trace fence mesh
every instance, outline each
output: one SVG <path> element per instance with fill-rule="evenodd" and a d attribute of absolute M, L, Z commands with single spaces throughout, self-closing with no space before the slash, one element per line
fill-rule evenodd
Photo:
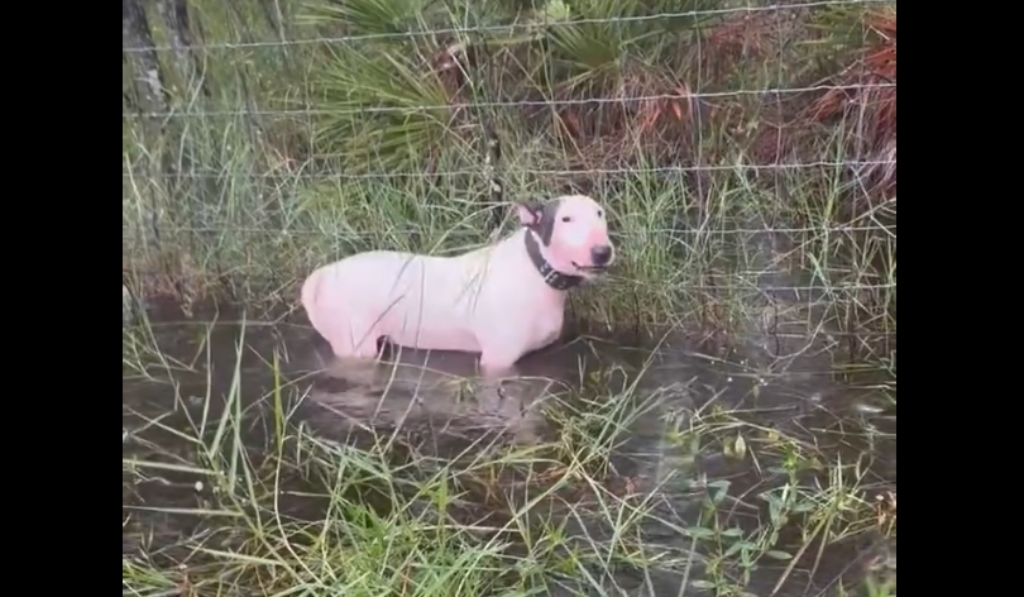
<path fill-rule="evenodd" d="M 896 595 L 896 15 L 895 0 L 123 0 L 123 63 L 123 595 L 670 595 Z M 371 248 L 449 255 L 491 243 L 517 226 L 511 202 L 588 193 L 606 207 L 617 259 L 603 281 L 570 292 L 565 341 L 517 360 L 505 397 L 474 376 L 481 359 L 394 350 L 402 366 L 335 362 L 295 308 L 298 282 L 327 262 Z M 485 155 L 489 131 L 500 140 L 500 160 Z M 493 175 L 503 180 L 503 204 L 490 194 Z M 500 415 L 486 404 L 523 409 Z"/>
<path fill-rule="evenodd" d="M 895 332 L 896 246 L 896 10 L 892 1 L 755 2 L 708 0 L 626 2 L 541 0 L 514 2 L 325 2 L 190 3 L 125 1 L 123 19 L 123 272 L 139 294 L 174 294 L 189 300 L 228 287 L 240 300 L 294 300 L 294 284 L 314 267 L 359 250 L 382 248 L 451 254 L 494 239 L 481 127 L 491 125 L 502 142 L 503 158 L 496 166 L 510 201 L 585 192 L 607 205 L 621 261 L 606 284 L 586 290 L 575 302 L 589 319 L 667 324 L 699 323 L 726 330 L 761 320 L 765 305 L 812 329 L 828 318 L 838 332 L 890 336 Z"/>

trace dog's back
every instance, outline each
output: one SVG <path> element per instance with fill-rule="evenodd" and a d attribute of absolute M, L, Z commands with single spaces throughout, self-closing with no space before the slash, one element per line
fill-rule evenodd
<path fill-rule="evenodd" d="M 488 253 L 486 249 L 455 257 L 437 257 L 390 251 L 373 251 L 352 256 L 314 271 L 302 286 L 302 302 L 314 328 L 329 340 L 337 353 L 344 341 L 337 338 L 368 334 L 374 343 L 379 336 L 386 336 L 394 343 L 409 347 L 427 347 L 440 350 L 478 351 L 473 331 L 479 302 L 489 291 Z"/>

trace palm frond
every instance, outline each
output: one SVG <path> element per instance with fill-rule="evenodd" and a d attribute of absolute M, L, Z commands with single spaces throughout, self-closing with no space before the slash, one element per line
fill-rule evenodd
<path fill-rule="evenodd" d="M 339 25 L 345 28 L 347 34 L 356 35 L 398 35 L 407 33 L 418 28 L 420 18 L 430 1 L 426 0 L 315 0 L 308 4 L 302 18 L 306 23 L 316 25 Z"/>
<path fill-rule="evenodd" d="M 321 70 L 322 76 L 318 83 L 323 111 L 316 137 L 318 144 L 329 152 L 343 155 L 351 168 L 372 168 L 376 166 L 393 166 L 409 155 L 427 155 L 445 136 L 452 116 L 448 91 L 433 71 L 424 69 L 418 58 L 390 52 L 368 53 L 356 48 L 342 48 L 337 51 L 335 61 Z M 409 148 L 409 152 L 398 151 L 404 147 Z"/>

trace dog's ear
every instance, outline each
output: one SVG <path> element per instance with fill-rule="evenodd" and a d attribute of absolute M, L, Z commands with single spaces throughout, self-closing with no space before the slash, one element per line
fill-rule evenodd
<path fill-rule="evenodd" d="M 541 202 L 527 203 L 520 202 L 516 204 L 518 216 L 521 224 L 526 227 L 531 228 L 538 226 L 542 221 L 544 210 L 544 206 Z"/>

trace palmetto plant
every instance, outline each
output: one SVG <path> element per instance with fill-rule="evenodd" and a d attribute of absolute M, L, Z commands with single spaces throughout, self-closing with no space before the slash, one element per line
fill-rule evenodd
<path fill-rule="evenodd" d="M 723 5 L 723 0 L 538 0 L 517 2 L 493 0 L 316 0 L 306 13 L 312 22 L 360 38 L 351 44 L 331 48 L 314 73 L 322 117 L 316 134 L 321 151 L 342 156 L 347 168 L 395 168 L 434 160 L 449 148 L 463 146 L 455 137 L 462 123 L 483 117 L 464 109 L 471 102 L 559 99 L 611 98 L 666 92 L 678 86 L 680 46 L 685 47 L 707 16 L 680 14 Z M 562 110 L 557 118 L 577 121 L 602 109 L 595 105 L 583 104 L 568 112 Z M 649 15 L 677 14 L 670 18 L 642 19 Z M 500 74 L 490 68 L 500 63 Z"/>
<path fill-rule="evenodd" d="M 395 167 L 405 159 L 405 148 L 413 149 L 413 155 L 421 155 L 442 141 L 451 118 L 450 95 L 434 72 L 424 68 L 425 38 L 416 34 L 430 29 L 432 23 L 440 22 L 438 4 L 430 0 L 323 0 L 309 6 L 306 19 L 315 24 L 328 26 L 360 39 L 340 45 L 330 46 L 320 60 L 314 75 L 318 104 L 322 114 L 316 131 L 317 145 L 324 152 L 342 157 L 347 167 L 356 170 L 374 164 L 383 167 Z"/>

